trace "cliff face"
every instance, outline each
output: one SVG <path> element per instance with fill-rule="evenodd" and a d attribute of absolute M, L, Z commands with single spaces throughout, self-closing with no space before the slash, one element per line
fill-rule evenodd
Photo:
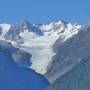
<path fill-rule="evenodd" d="M 90 57 L 89 57 L 87 58 L 86 58 L 83 60 L 78 64 L 70 71 L 69 72 L 58 79 L 50 86 L 49 85 L 48 89 L 45 90 L 90 90 Z"/>

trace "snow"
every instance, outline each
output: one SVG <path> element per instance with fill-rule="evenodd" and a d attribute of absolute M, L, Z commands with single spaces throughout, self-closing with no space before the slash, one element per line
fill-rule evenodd
<path fill-rule="evenodd" d="M 53 25 L 51 24 L 49 25 L 42 25 L 41 30 L 47 31 L 53 28 Z"/>
<path fill-rule="evenodd" d="M 10 30 L 11 26 L 10 24 L 0 24 L 0 26 L 2 29 L 3 34 L 4 34 Z"/>
<path fill-rule="evenodd" d="M 45 37 L 37 37 L 32 39 L 31 37 L 29 40 L 27 39 L 28 40 L 24 39 L 25 40 L 23 45 L 22 43 L 22 47 L 27 47 L 27 50 L 26 48 L 22 48 L 32 54 L 32 60 L 31 58 L 32 62 L 32 67 L 30 67 L 36 70 L 36 71 L 42 74 L 46 73 L 47 69 L 47 66 L 48 64 L 51 60 L 51 58 L 54 54 L 51 47 L 53 46 L 51 46 L 53 42 L 53 40 L 52 39 Z"/>
<path fill-rule="evenodd" d="M 61 37 L 64 36 L 63 42 L 72 37 L 73 35 L 78 34 L 78 33 L 82 26 L 80 25 L 75 26 L 74 24 L 73 27 L 71 23 L 70 22 L 67 26 L 67 28 L 66 28 L 64 33 L 61 34 Z"/>

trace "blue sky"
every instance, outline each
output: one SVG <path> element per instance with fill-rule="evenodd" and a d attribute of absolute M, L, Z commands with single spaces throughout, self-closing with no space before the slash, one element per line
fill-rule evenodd
<path fill-rule="evenodd" d="M 90 0 L 0 0 L 0 23 L 6 22 L 9 23 L 14 23 L 18 21 L 23 19 L 27 19 L 32 23 L 44 23 L 49 22 L 55 20 L 63 20 L 67 22 L 75 22 L 83 24 L 84 23 L 89 23 L 90 21 Z"/>

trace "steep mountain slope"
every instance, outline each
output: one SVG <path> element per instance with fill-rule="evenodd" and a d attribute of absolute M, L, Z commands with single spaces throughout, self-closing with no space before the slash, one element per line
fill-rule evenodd
<path fill-rule="evenodd" d="M 49 85 L 48 89 L 45 90 L 90 90 L 90 56 L 86 58 L 85 58 L 70 71 L 69 72 L 58 79 L 50 86 Z"/>
<path fill-rule="evenodd" d="M 9 51 L 9 49 L 10 49 L 11 52 L 12 49 L 16 49 L 14 48 L 7 48 L 6 49 L 7 45 L 9 45 L 8 43 L 4 41 L 0 41 L 0 42 L 4 42 L 2 43 L 0 43 L 0 90 L 45 90 L 45 89 L 49 84 L 48 82 L 42 75 L 38 74 L 34 71 L 30 69 L 24 67 L 20 67 L 16 64 L 18 63 L 15 63 L 11 54 Z"/>
<path fill-rule="evenodd" d="M 10 53 L 14 61 L 14 62 L 18 64 L 18 66 L 23 67 L 29 67 L 31 64 L 31 54 L 28 53 L 20 49 L 16 48 L 11 45 L 11 43 L 7 42 L 4 40 L 0 40 L 0 47 L 1 49 L 5 49 L 9 52 L 7 53 Z"/>
<path fill-rule="evenodd" d="M 79 30 L 79 33 L 73 36 L 73 37 L 62 43 L 61 42 L 61 38 L 58 39 L 54 46 L 54 50 L 56 53 L 56 54 L 53 58 L 53 59 L 48 68 L 48 70 L 46 74 L 46 77 L 48 77 L 48 79 L 52 82 L 57 79 L 57 78 L 61 76 L 70 70 L 83 59 L 86 57 L 90 56 L 90 38 L 89 40 L 90 36 L 90 28 L 89 26 L 87 27 L 83 27 L 83 30 L 82 28 L 80 32 Z"/>

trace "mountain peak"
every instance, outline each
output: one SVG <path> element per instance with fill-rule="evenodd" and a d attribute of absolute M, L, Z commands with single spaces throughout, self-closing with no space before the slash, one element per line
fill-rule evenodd
<path fill-rule="evenodd" d="M 23 19 L 19 21 L 19 23 L 23 23 L 28 24 L 29 23 L 30 24 L 28 20 L 24 19 Z"/>
<path fill-rule="evenodd" d="M 29 27 L 30 24 L 28 20 L 24 19 L 15 24 L 19 24 L 18 25 L 23 27 L 24 26 Z"/>

